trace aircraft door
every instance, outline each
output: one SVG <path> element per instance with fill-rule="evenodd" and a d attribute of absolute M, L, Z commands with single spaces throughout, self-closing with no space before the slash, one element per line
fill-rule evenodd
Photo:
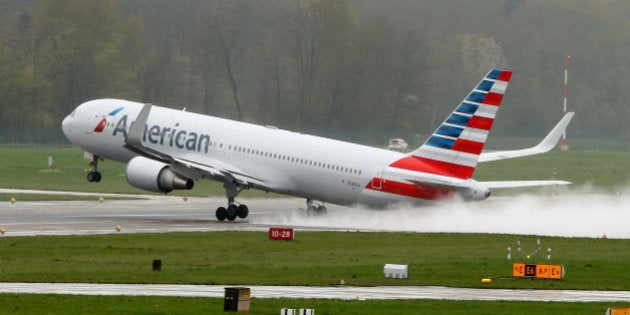
<path fill-rule="evenodd" d="M 371 187 L 374 189 L 380 190 L 382 188 L 382 184 L 383 178 L 382 180 L 384 170 L 382 167 L 378 167 L 374 169 L 373 176 L 371 182 Z"/>

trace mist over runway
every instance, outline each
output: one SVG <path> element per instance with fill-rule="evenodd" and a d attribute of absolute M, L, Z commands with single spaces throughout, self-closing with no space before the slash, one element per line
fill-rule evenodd
<path fill-rule="evenodd" d="M 305 201 L 301 199 L 283 198 L 238 199 L 251 207 L 248 219 L 231 222 L 218 222 L 213 214 L 216 207 L 225 204 L 225 199 L 221 197 L 197 198 L 192 197 L 185 201 L 180 197 L 157 195 L 139 196 L 146 199 L 120 200 L 109 200 L 110 195 L 105 195 L 105 201 L 99 204 L 96 193 L 93 201 L 61 201 L 0 203 L 0 226 L 6 229 L 6 236 L 33 235 L 96 234 L 115 233 L 114 226 L 122 226 L 122 233 L 137 233 L 183 231 L 246 230 L 265 230 L 272 226 L 286 226 L 301 230 L 363 231 L 461 233 L 497 233 L 504 234 L 599 238 L 605 233 L 608 238 L 630 239 L 630 231 L 627 227 L 630 220 L 630 194 L 627 189 L 615 194 L 594 193 L 585 188 L 575 190 L 568 195 L 523 195 L 512 197 L 493 197 L 481 202 L 446 202 L 426 207 L 413 207 L 405 206 L 384 210 L 371 210 L 328 205 L 328 215 L 309 218 L 301 208 L 305 208 Z M 0 190 L 5 193 L 19 192 L 15 190 Z"/>
<path fill-rule="evenodd" d="M 385 210 L 365 210 L 348 208 L 341 210 L 329 207 L 328 215 L 324 217 L 306 217 L 296 212 L 288 213 L 281 218 L 257 223 L 291 225 L 328 228 L 387 231 L 467 233 L 489 233 L 573 237 L 602 237 L 604 233 L 609 238 L 630 239 L 628 224 L 630 217 L 630 196 L 627 192 L 612 195 L 608 194 L 592 194 L 582 193 L 575 195 L 546 196 L 534 195 L 523 195 L 512 197 L 493 197 L 481 202 L 446 202 L 427 207 L 414 207 L 406 206 Z"/>

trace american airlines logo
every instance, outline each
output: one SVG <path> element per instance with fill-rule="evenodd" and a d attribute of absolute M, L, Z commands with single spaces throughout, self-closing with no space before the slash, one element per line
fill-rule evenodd
<path fill-rule="evenodd" d="M 208 153 L 208 148 L 210 144 L 210 135 L 187 130 L 183 129 L 179 129 L 179 123 L 177 123 L 172 127 L 166 127 L 158 125 L 151 125 L 145 124 L 142 138 L 142 142 L 147 142 L 164 146 L 174 147 L 180 149 L 186 149 L 184 150 Z M 116 136 L 118 133 L 122 133 L 123 137 L 127 138 L 128 122 L 127 124 L 128 115 L 124 115 L 116 124 L 112 136 Z"/>
<path fill-rule="evenodd" d="M 100 133 L 103 131 L 107 124 L 107 120 L 104 116 L 94 129 L 94 132 Z M 112 117 L 114 116 L 118 113 L 124 109 L 124 107 L 119 107 L 117 108 L 107 115 Z"/>

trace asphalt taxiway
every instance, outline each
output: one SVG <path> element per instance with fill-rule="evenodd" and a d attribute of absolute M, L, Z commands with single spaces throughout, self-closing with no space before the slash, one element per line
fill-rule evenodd
<path fill-rule="evenodd" d="M 607 302 L 626 301 L 630 300 L 630 291 L 585 291 L 563 290 L 521 290 L 499 289 L 478 289 L 441 287 L 395 286 L 373 287 L 333 286 L 326 287 L 284 286 L 243 286 L 251 289 L 251 297 L 258 298 L 319 298 L 352 300 L 419 299 L 499 301 L 527 301 L 550 302 Z M 148 284 L 95 284 L 73 283 L 0 283 L 0 293 L 95 295 L 165 296 L 206 297 L 223 298 L 227 286 L 205 285 L 170 285 Z"/>

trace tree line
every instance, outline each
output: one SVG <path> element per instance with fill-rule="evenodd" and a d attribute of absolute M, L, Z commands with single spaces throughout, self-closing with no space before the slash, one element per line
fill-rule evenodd
<path fill-rule="evenodd" d="M 430 1 L 271 0 L 267 1 L 141 0 L 18 0 L 0 2 L 0 141 L 21 141 L 30 133 L 60 134 L 59 122 L 77 105 L 90 99 L 109 97 L 129 99 L 257 123 L 369 143 L 378 143 L 399 135 L 413 142 L 415 134 L 427 135 L 491 67 L 507 67 L 515 73 L 496 127 L 507 135 L 541 135 L 561 116 L 564 54 L 571 53 L 570 108 L 579 112 L 571 132 L 582 135 L 609 136 L 627 140 L 629 134 L 625 129 L 630 111 L 624 100 L 628 98 L 628 35 L 630 5 L 623 1 L 585 0 L 552 2 L 540 0 Z"/>

